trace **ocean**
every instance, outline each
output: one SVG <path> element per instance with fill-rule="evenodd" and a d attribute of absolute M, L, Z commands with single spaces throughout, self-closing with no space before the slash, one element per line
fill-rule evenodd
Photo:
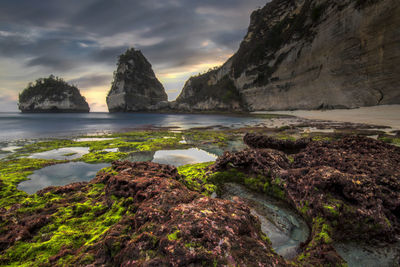
<path fill-rule="evenodd" d="M 91 135 L 155 127 L 172 127 L 177 130 L 182 130 L 191 128 L 217 126 L 224 127 L 231 127 L 252 126 L 262 123 L 265 119 L 255 117 L 245 116 L 190 114 L 160 114 L 138 113 L 100 113 L 96 112 L 90 113 L 46 113 L 30 114 L 13 112 L 15 113 L 0 113 L 0 142 L 5 142 L 23 139 L 34 139 L 56 137 L 68 137 L 82 135 Z"/>

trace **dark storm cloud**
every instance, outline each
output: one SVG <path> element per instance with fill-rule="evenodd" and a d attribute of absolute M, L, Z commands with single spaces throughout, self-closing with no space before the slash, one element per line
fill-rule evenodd
<path fill-rule="evenodd" d="M 75 67 L 98 62 L 115 65 L 117 55 L 121 53 L 129 46 L 136 46 L 140 48 L 153 60 L 152 64 L 165 64 L 170 62 L 172 66 L 192 63 L 202 57 L 214 57 L 216 51 L 201 49 L 200 43 L 207 40 L 226 49 L 233 50 L 237 47 L 245 32 L 248 22 L 249 12 L 257 7 L 265 4 L 265 0 L 222 0 L 218 1 L 206 0 L 201 1 L 177 0 L 165 0 L 161 1 L 149 0 L 132 1 L 124 0 L 74 0 L 70 1 L 58 0 L 45 0 L 41 1 L 23 0 L 2 0 L 0 4 L 0 52 L 2 56 L 29 58 L 27 66 L 42 66 L 51 69 L 64 70 Z M 133 31 L 132 38 L 120 39 L 119 33 L 126 34 L 122 37 L 127 37 Z M 111 41 L 104 43 L 104 38 L 112 39 L 117 38 L 115 44 Z M 152 42 L 151 38 L 158 38 Z"/>
<path fill-rule="evenodd" d="M 119 55 L 125 51 L 128 47 L 129 46 L 116 46 L 118 47 L 113 47 L 100 49 L 96 49 L 91 52 L 90 57 L 93 61 L 97 62 L 114 63 L 116 62 Z"/>
<path fill-rule="evenodd" d="M 64 58 L 61 58 L 53 56 L 41 56 L 31 59 L 27 62 L 27 66 L 44 66 L 50 68 L 54 70 L 59 70 L 61 71 L 68 70 L 73 67 L 74 64 L 69 60 Z"/>

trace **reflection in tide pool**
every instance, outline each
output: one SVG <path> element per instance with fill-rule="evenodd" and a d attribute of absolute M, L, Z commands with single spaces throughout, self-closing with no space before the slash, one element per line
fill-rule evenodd
<path fill-rule="evenodd" d="M 89 153 L 89 147 L 68 147 L 64 148 L 56 149 L 52 150 L 33 154 L 28 158 L 44 159 L 65 160 L 70 160 L 74 159 L 79 158 L 85 154 Z"/>
<path fill-rule="evenodd" d="M 70 162 L 72 163 L 59 164 L 46 167 L 38 170 L 28 177 L 29 180 L 23 182 L 18 185 L 18 189 L 24 191 L 29 194 L 32 194 L 46 187 L 51 186 L 55 186 L 66 185 L 74 182 L 89 181 L 94 178 L 99 170 L 105 167 L 109 167 L 109 164 L 91 164 L 80 162 Z"/>
<path fill-rule="evenodd" d="M 386 244 L 382 246 L 374 245 L 366 245 L 353 242 L 345 243 L 334 244 L 334 246 L 339 255 L 346 261 L 349 267 L 377 267 L 375 266 L 384 267 L 399 266 L 400 260 L 400 241 L 390 245 Z"/>
<path fill-rule="evenodd" d="M 85 138 L 79 138 L 73 139 L 73 141 L 78 142 L 97 141 L 102 141 L 113 140 L 116 138 L 111 138 L 95 137 L 87 137 Z"/>
<path fill-rule="evenodd" d="M 192 148 L 184 150 L 160 150 L 155 152 L 152 162 L 163 164 L 168 164 L 176 166 L 180 166 L 188 164 L 192 164 L 205 162 L 216 161 L 217 156 L 209 153 L 203 150 L 196 148 Z"/>
<path fill-rule="evenodd" d="M 133 152 L 128 155 L 124 160 L 127 160 L 133 162 L 150 161 L 152 161 L 154 157 L 155 152 L 153 151 L 139 151 L 137 152 Z"/>
<path fill-rule="evenodd" d="M 10 152 L 14 152 L 18 149 L 23 148 L 20 146 L 16 146 L 11 145 L 1 148 L 2 151 Z"/>
<path fill-rule="evenodd" d="M 282 201 L 262 194 L 256 193 L 239 184 L 227 183 L 223 187 L 221 197 L 225 199 L 231 199 L 236 196 L 240 197 L 251 209 L 251 213 L 259 218 L 262 232 L 266 234 L 269 238 L 275 251 L 287 259 L 292 259 L 298 254 L 301 242 L 305 242 L 309 235 L 309 228 L 303 218 Z"/>

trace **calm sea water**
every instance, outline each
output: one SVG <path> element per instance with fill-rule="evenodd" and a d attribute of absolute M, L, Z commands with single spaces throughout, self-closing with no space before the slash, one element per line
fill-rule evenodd
<path fill-rule="evenodd" d="M 237 127 L 247 125 L 255 125 L 261 123 L 266 120 L 259 118 L 251 117 L 220 115 L 178 114 L 152 114 L 130 113 L 95 113 L 75 114 L 71 113 L 47 114 L 0 113 L 0 141 L 10 141 L 22 139 L 33 139 L 40 138 L 73 136 L 85 134 L 90 134 L 114 132 L 153 126 L 158 127 L 177 127 L 177 129 L 185 129 L 199 127 L 216 126 Z"/>

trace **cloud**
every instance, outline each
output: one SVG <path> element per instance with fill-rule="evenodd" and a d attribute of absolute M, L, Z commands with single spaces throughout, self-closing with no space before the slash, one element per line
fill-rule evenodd
<path fill-rule="evenodd" d="M 193 71 L 193 67 L 222 62 L 238 48 L 239 44 L 246 32 L 251 11 L 265 4 L 265 0 L 222 0 L 218 1 L 210 0 L 197 1 L 193 0 L 139 0 L 135 1 L 117 0 L 44 0 L 40 1 L 24 0 L 1 0 L 0 5 L 0 57 L 18 62 L 22 67 L 13 71 L 27 74 L 23 80 L 28 81 L 53 73 L 66 79 L 75 80 L 83 87 L 94 85 L 108 88 L 110 80 L 105 78 L 104 73 L 112 75 L 119 55 L 132 46 L 141 49 L 156 71 L 163 74 L 170 72 L 190 73 L 204 71 L 199 69 Z M 178 83 L 182 86 L 188 77 L 179 76 L 179 80 L 173 81 L 173 88 L 165 88 L 177 90 Z M 1 75 L 0 82 L 11 85 L 14 77 Z M 16 86 L 8 90 L 18 90 Z M 84 79 L 81 74 L 89 76 Z"/>
<path fill-rule="evenodd" d="M 71 84 L 77 85 L 78 88 L 86 88 L 102 86 L 106 84 L 110 84 L 110 83 L 112 79 L 112 74 L 107 74 L 101 75 L 103 74 L 98 75 L 94 74 L 92 75 L 88 75 L 73 79 L 67 81 Z"/>
<path fill-rule="evenodd" d="M 62 71 L 67 70 L 74 66 L 74 64 L 68 59 L 58 57 L 46 56 L 39 56 L 28 61 L 27 65 L 28 67 L 35 66 L 44 66 L 51 69 L 56 70 L 60 70 Z"/>

